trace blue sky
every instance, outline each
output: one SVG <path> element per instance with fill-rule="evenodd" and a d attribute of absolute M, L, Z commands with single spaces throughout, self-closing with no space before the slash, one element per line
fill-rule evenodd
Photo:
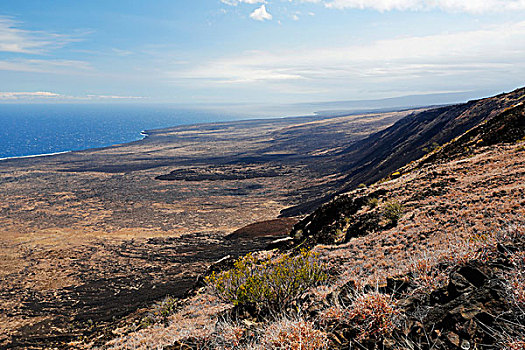
<path fill-rule="evenodd" d="M 505 91 L 525 84 L 525 0 L 153 0 L 98 0 L 82 1 L 60 0 L 4 1 L 0 8 L 0 101 L 121 102 L 169 102 L 193 105 L 227 103 L 275 104 L 320 101 L 374 99 L 417 94 L 475 91 Z"/>

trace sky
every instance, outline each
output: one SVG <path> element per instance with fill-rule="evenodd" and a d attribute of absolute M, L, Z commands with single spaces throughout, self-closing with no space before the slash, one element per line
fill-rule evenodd
<path fill-rule="evenodd" d="M 185 104 L 189 105 L 242 103 L 271 104 L 376 99 L 410 95 L 475 92 L 483 93 L 507 91 L 525 85 L 525 0 L 98 0 L 82 1 L 60 0 L 2 1 L 0 9 L 0 102 L 32 102 L 37 101 L 101 103 L 111 101 Z"/>

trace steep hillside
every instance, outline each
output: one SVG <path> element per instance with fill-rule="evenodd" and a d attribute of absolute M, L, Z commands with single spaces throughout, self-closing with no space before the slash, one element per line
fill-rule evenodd
<path fill-rule="evenodd" d="M 341 196 L 320 207 L 300 222 L 295 225 L 292 235 L 298 242 L 308 237 L 309 244 L 342 242 L 356 236 L 363 235 L 380 228 L 380 212 L 363 211 L 369 204 L 371 200 L 375 201 L 393 196 L 383 187 L 373 187 L 375 191 L 365 190 L 359 190 L 355 193 L 364 192 L 358 196 Z M 470 163 L 467 159 L 489 146 L 506 143 L 512 144 L 525 138 L 525 104 L 521 102 L 496 114 L 492 113 L 492 118 L 482 122 L 432 152 L 400 169 L 398 176 L 411 173 L 425 166 L 436 166 L 440 163 L 449 164 L 458 158 L 467 157 L 460 163 Z M 442 191 L 456 181 L 456 170 L 439 175 L 450 175 L 449 177 L 435 176 L 440 178 L 440 182 L 436 183 L 430 181 L 426 184 L 430 187 L 419 194 L 415 193 L 410 194 L 416 199 L 422 199 L 430 194 Z M 432 176 L 424 179 L 418 187 L 423 187 L 426 180 L 432 180 Z M 516 155 L 511 154 L 510 158 L 515 159 Z M 412 183 L 419 180 L 413 178 Z M 469 188 L 474 192 L 476 188 Z"/>
<path fill-rule="evenodd" d="M 329 190 L 329 195 L 314 199 L 306 200 L 301 205 L 282 211 L 283 216 L 292 216 L 303 213 L 307 213 L 329 199 L 331 195 L 351 190 L 362 184 L 371 184 L 387 176 L 408 163 L 418 159 L 437 146 L 442 145 L 461 135 L 468 130 L 480 124 L 488 121 L 506 109 L 519 104 L 525 100 L 525 88 L 521 88 L 509 93 L 457 105 L 438 108 L 414 113 L 402 119 L 389 128 L 374 134 L 339 151 L 325 162 L 339 174 L 340 181 Z"/>
<path fill-rule="evenodd" d="M 496 102 L 492 111 L 483 110 L 484 120 L 420 160 L 403 168 L 402 174 L 341 195 L 316 210 L 294 226 L 289 240 L 279 242 L 281 248 L 252 255 L 235 263 L 224 260 L 210 269 L 210 274 L 188 299 L 170 303 L 168 299 L 151 310 L 147 325 L 120 330 L 121 334 L 105 346 L 111 349 L 355 349 L 523 349 L 525 345 L 525 156 L 525 129 L 523 104 L 506 109 Z M 283 299 L 274 299 L 282 290 L 288 290 Z"/>

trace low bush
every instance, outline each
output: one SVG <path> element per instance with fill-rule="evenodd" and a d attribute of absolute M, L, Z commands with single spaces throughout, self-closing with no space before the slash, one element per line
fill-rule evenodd
<path fill-rule="evenodd" d="M 512 298 L 514 302 L 520 309 L 525 310 L 525 252 L 515 252 L 511 255 L 510 260 L 515 268 L 510 270 L 506 277 L 512 292 Z"/>
<path fill-rule="evenodd" d="M 516 340 L 514 341 L 510 341 L 505 343 L 504 345 L 504 349 L 511 350 L 524 350 L 525 348 L 525 340 Z"/>
<path fill-rule="evenodd" d="M 377 207 L 378 205 L 378 198 L 373 197 L 368 199 L 368 206 L 372 209 Z"/>
<path fill-rule="evenodd" d="M 235 323 L 231 322 L 221 322 L 216 325 L 216 329 L 214 333 L 211 337 L 209 344 L 206 348 L 215 349 L 230 350 L 241 349 L 241 344 L 246 330 L 244 326 L 240 324 Z"/>
<path fill-rule="evenodd" d="M 392 201 L 387 202 L 384 208 L 383 209 L 382 214 L 383 218 L 387 221 L 387 225 L 390 226 L 396 226 L 399 220 L 402 216 L 404 212 L 404 210 L 403 206 L 399 201 L 395 200 L 390 200 Z"/>
<path fill-rule="evenodd" d="M 231 302 L 237 306 L 254 306 L 258 310 L 279 311 L 288 306 L 296 298 L 310 288 L 325 282 L 328 276 L 319 262 L 317 255 L 309 251 L 301 251 L 298 256 L 283 255 L 275 259 L 261 260 L 256 259 L 251 253 L 236 262 L 233 269 L 219 274 L 214 273 L 206 278 L 207 283 L 218 297 L 225 301 Z"/>
<path fill-rule="evenodd" d="M 167 324 L 169 316 L 173 314 L 177 306 L 178 299 L 174 298 L 170 296 L 167 296 L 161 301 L 155 304 L 152 308 L 151 312 L 142 320 L 141 324 L 146 327 L 154 324 L 161 323 Z"/>
<path fill-rule="evenodd" d="M 445 286 L 448 281 L 448 276 L 446 272 L 439 269 L 438 258 L 434 256 L 424 254 L 422 257 L 411 262 L 409 266 L 409 271 L 412 275 L 413 283 L 417 286 L 416 291 L 421 292 L 428 292 Z"/>

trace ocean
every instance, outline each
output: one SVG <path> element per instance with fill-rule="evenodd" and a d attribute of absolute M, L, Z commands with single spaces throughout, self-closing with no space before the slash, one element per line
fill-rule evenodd
<path fill-rule="evenodd" d="M 172 106 L 160 105 L 88 105 L 78 104 L 28 104 L 24 105 L 14 104 L 1 104 L 0 109 L 0 159 L 4 158 L 28 156 L 63 152 L 108 146 L 142 139 L 141 131 L 180 125 L 233 120 L 247 119 L 239 115 L 199 110 L 181 109 Z"/>

